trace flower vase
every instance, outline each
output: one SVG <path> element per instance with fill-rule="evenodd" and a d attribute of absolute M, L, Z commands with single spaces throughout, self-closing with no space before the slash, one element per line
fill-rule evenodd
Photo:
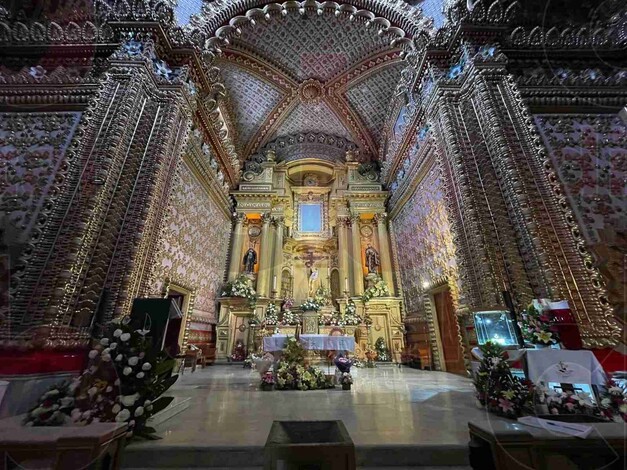
<path fill-rule="evenodd" d="M 351 384 L 342 384 L 342 388 L 343 390 L 347 390 L 350 391 L 351 389 Z"/>
<path fill-rule="evenodd" d="M 272 391 L 274 385 L 272 384 L 266 383 L 262 383 L 261 386 L 261 390 L 264 391 Z"/>

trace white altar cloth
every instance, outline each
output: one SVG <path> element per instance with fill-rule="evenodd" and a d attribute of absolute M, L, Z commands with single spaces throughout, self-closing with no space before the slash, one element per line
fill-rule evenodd
<path fill-rule="evenodd" d="M 606 375 L 601 365 L 594 354 L 588 350 L 570 350 L 541 349 L 537 350 L 527 350 L 526 359 L 528 370 L 528 378 L 534 383 L 541 382 L 556 382 L 576 384 L 605 385 L 606 381 Z"/>
<path fill-rule="evenodd" d="M 267 352 L 280 351 L 284 348 L 287 337 L 287 335 L 282 335 L 276 334 L 271 336 L 263 338 L 263 350 Z"/>
<path fill-rule="evenodd" d="M 321 350 L 326 351 L 330 350 L 341 351 L 354 351 L 355 347 L 355 340 L 353 336 L 333 336 L 317 334 L 302 334 L 300 337 L 300 342 L 306 350 Z"/>
<path fill-rule="evenodd" d="M 333 336 L 314 334 L 304 334 L 300 336 L 300 341 L 304 349 L 309 350 L 324 350 L 347 351 L 354 351 L 355 347 L 355 339 L 351 336 Z M 286 335 L 275 335 L 263 338 L 263 350 L 267 352 L 279 351 L 283 349 L 288 336 Z"/>

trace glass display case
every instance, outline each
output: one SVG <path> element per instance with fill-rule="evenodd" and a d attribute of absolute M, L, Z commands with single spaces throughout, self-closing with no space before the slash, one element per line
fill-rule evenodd
<path fill-rule="evenodd" d="M 518 346 L 518 342 L 516 336 L 513 321 L 509 312 L 504 310 L 491 310 L 487 311 L 474 312 L 474 318 L 475 328 L 478 344 L 482 345 L 489 341 L 496 343 L 502 346 Z"/>

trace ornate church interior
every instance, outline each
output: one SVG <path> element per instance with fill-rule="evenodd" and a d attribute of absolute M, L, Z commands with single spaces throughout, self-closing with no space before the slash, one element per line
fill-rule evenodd
<path fill-rule="evenodd" d="M 397 468 L 480 469 L 625 469 L 627 405 L 626 316 L 627 8 L 619 0 L 348 0 L 344 1 L 166 0 L 5 0 L 0 5 L 0 459 L 7 468 L 214 468 L 315 469 Z"/>

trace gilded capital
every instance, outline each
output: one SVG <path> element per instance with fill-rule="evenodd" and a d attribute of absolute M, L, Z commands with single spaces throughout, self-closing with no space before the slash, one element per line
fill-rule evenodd
<path fill-rule="evenodd" d="M 268 225 L 272 221 L 272 217 L 270 213 L 263 213 L 261 217 L 262 222 L 264 225 Z"/>
<path fill-rule="evenodd" d="M 358 214 L 354 214 L 350 216 L 350 220 L 353 225 L 358 225 L 361 221 L 361 216 Z"/>
<path fill-rule="evenodd" d="M 336 220 L 338 226 L 347 226 L 350 224 L 350 220 L 348 216 L 338 216 Z"/>
<path fill-rule="evenodd" d="M 272 218 L 272 221 L 273 225 L 277 227 L 277 228 L 282 227 L 285 225 L 285 218 L 282 216 L 276 216 Z"/>
<path fill-rule="evenodd" d="M 373 220 L 375 224 L 383 223 L 385 225 L 388 215 L 387 213 L 376 213 L 374 216 Z"/>
<path fill-rule="evenodd" d="M 235 224 L 242 224 L 246 222 L 247 222 L 247 218 L 246 214 L 242 213 L 234 213 L 232 219 Z"/>

